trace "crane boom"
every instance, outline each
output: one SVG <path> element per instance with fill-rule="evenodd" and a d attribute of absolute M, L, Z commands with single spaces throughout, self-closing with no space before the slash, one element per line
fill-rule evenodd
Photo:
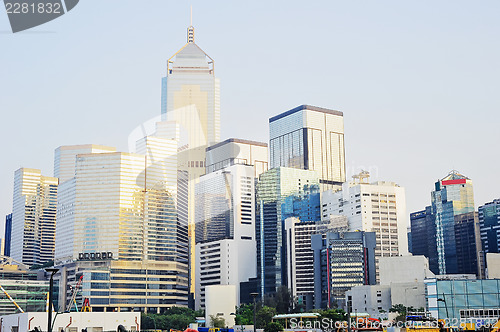
<path fill-rule="evenodd" d="M 19 309 L 21 313 L 24 313 L 24 311 L 15 301 L 7 292 L 0 284 L 0 288 L 11 302 L 18 308 L 16 309 Z"/>
<path fill-rule="evenodd" d="M 71 299 L 68 304 L 66 308 L 66 312 L 70 312 L 72 306 L 74 302 L 75 304 L 76 309 L 78 312 L 78 308 L 76 305 L 76 296 L 79 288 L 81 284 L 83 279 L 83 274 L 79 279 L 73 291 Z"/>

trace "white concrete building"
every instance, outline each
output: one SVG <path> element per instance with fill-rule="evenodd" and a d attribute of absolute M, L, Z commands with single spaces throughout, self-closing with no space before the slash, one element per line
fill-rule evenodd
<path fill-rule="evenodd" d="M 89 332 L 116 331 L 121 324 L 128 331 L 139 331 L 141 322 L 141 312 L 74 312 L 69 313 L 53 314 L 54 323 L 53 327 L 53 331 L 59 331 L 78 332 L 85 329 Z M 47 329 L 47 312 L 27 312 L 2 316 L 0 330 L 3 331 L 10 331 L 27 332 L 33 330 L 36 326 L 41 332 Z"/>
<path fill-rule="evenodd" d="M 236 305 L 240 305 L 240 283 L 256 277 L 256 267 L 255 242 L 230 239 L 225 239 L 203 243 L 196 244 L 196 280 L 195 307 L 197 310 L 206 308 L 207 304 L 207 287 L 214 285 L 230 285 L 235 287 L 235 297 Z"/>
<path fill-rule="evenodd" d="M 314 285 L 314 262 L 313 251 L 311 248 L 311 234 L 320 234 L 324 235 L 330 231 L 342 231 L 336 227 L 342 224 L 347 224 L 347 218 L 344 216 L 336 216 L 336 218 L 332 218 L 326 222 L 302 221 L 294 217 L 287 218 L 285 221 L 286 262 L 287 276 L 287 284 L 293 297 L 297 297 L 308 306 L 313 307 Z"/>
<path fill-rule="evenodd" d="M 206 172 L 210 173 L 235 164 L 251 165 L 254 166 L 254 177 L 257 178 L 262 173 L 268 170 L 268 148 L 266 143 L 265 143 L 233 138 L 231 138 L 211 146 L 206 149 Z"/>
<path fill-rule="evenodd" d="M 378 273 L 379 258 L 384 257 L 408 255 L 408 244 L 407 231 L 408 223 L 406 211 L 405 189 L 393 182 L 379 181 L 371 183 L 359 183 L 351 182 L 343 184 L 341 191 L 335 192 L 330 190 L 323 193 L 321 198 L 322 210 L 322 220 L 326 220 L 332 215 L 345 215 L 348 219 L 350 232 L 358 230 L 376 233 L 377 245 L 375 251 L 375 255 L 377 270 L 377 282 L 379 278 Z"/>
<path fill-rule="evenodd" d="M 350 305 L 350 311 L 353 313 L 368 313 L 370 316 L 375 318 L 382 317 L 380 312 L 383 311 L 388 312 L 392 306 L 391 299 L 391 290 L 390 286 L 384 285 L 366 285 L 362 286 L 357 286 L 346 292 L 346 299 L 347 305 Z"/>
<path fill-rule="evenodd" d="M 211 326 L 210 321 L 211 316 L 216 317 L 223 317 L 226 326 L 233 327 L 235 323 L 234 318 L 235 309 L 238 304 L 236 300 L 237 294 L 237 288 L 233 285 L 212 285 L 206 287 L 206 296 L 205 317 L 207 326 Z"/>
<path fill-rule="evenodd" d="M 500 279 L 500 253 L 488 253 L 486 254 L 487 274 L 487 278 L 490 279 Z"/>
<path fill-rule="evenodd" d="M 195 305 L 197 309 L 205 307 L 206 292 L 205 288 L 210 285 L 232 285 L 236 287 L 237 295 L 236 301 L 239 305 L 240 283 L 256 277 L 255 207 L 254 188 L 254 166 L 237 164 L 202 176 L 196 187 L 196 228 L 195 297 Z"/>
<path fill-rule="evenodd" d="M 19 168 L 14 175 L 14 185 L 12 219 L 11 254 L 12 258 L 29 266 L 45 263 L 54 260 L 56 217 L 58 178 L 43 176 L 40 170 L 28 168 Z"/>
<path fill-rule="evenodd" d="M 400 283 L 409 283 L 413 282 L 418 283 L 423 283 L 426 278 L 434 278 L 435 276 L 429 269 L 428 259 L 424 256 L 394 256 L 392 257 L 380 257 L 379 262 L 379 267 L 380 285 L 388 285 Z"/>

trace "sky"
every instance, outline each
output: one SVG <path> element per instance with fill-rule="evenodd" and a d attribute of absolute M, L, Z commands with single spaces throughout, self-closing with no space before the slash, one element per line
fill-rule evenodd
<path fill-rule="evenodd" d="M 221 81 L 221 139 L 233 137 L 268 142 L 268 118 L 305 103 L 344 112 L 347 174 L 351 175 L 362 169 L 370 170 L 373 180 L 393 181 L 406 188 L 407 214 L 428 206 L 434 182 L 454 168 L 473 180 L 476 207 L 500 197 L 499 154 L 500 96 L 500 2 L 496 0 L 466 1 L 449 0 L 433 1 L 424 0 L 256 1 L 82 0 L 73 10 L 55 20 L 24 32 L 12 34 L 5 10 L 0 9 L 0 84 L 1 140 L 4 144 L 0 167 L 0 217 L 11 212 L 14 171 L 20 167 L 37 168 L 45 175 L 52 176 L 54 151 L 58 146 L 89 143 L 113 146 L 128 152 L 127 137 L 138 125 L 160 114 L 161 79 L 166 73 L 166 61 L 185 44 L 191 4 L 196 43 L 215 60 L 215 74 Z"/>

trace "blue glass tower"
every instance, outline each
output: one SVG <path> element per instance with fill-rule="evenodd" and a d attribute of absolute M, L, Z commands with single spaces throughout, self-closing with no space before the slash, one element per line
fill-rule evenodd
<path fill-rule="evenodd" d="M 5 229 L 5 238 L 4 251 L 3 255 L 6 256 L 10 256 L 11 241 L 12 223 L 12 213 L 11 213 L 7 215 L 6 214 Z"/>

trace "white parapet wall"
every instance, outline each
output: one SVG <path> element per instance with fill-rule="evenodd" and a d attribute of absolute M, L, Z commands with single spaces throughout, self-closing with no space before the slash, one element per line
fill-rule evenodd
<path fill-rule="evenodd" d="M 140 331 L 141 316 L 141 312 L 74 312 L 70 313 L 53 313 L 53 321 L 55 317 L 53 328 L 54 332 L 66 331 L 71 332 L 79 332 L 83 329 L 87 329 L 87 332 L 93 332 L 116 331 L 118 326 L 122 325 L 129 331 Z M 47 331 L 47 312 L 28 312 L 23 313 L 7 315 L 0 317 L 1 331 L 11 331 L 26 332 L 32 330 L 36 327 L 43 331 Z"/>

